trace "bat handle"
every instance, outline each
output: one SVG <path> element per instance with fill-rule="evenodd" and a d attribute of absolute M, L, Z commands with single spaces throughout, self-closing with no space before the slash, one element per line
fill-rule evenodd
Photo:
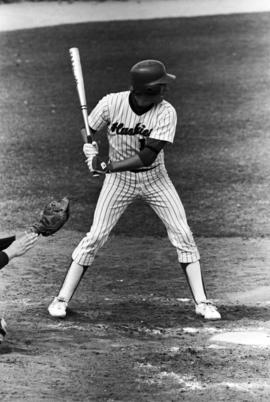
<path fill-rule="evenodd" d="M 89 132 L 87 132 L 85 128 L 82 128 L 81 131 L 82 138 L 84 143 L 90 143 L 94 142 L 92 141 L 92 137 L 89 130 Z"/>

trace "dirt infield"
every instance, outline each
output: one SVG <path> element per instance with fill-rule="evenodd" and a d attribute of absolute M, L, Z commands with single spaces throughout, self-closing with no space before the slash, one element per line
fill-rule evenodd
<path fill-rule="evenodd" d="M 222 314 L 221 322 L 206 322 L 195 316 L 193 304 L 183 276 L 176 262 L 175 252 L 165 239 L 146 238 L 142 239 L 112 238 L 102 251 L 93 269 L 89 271 L 78 293 L 71 303 L 68 318 L 64 320 L 52 320 L 47 313 L 47 307 L 58 287 L 68 262 L 69 253 L 82 234 L 63 230 L 53 239 L 41 239 L 36 248 L 6 269 L 1 276 L 1 285 L 6 288 L 1 293 L 1 310 L 5 310 L 9 325 L 8 337 L 0 350 L 2 366 L 0 398 L 6 401 L 159 401 L 268 401 L 270 393 L 268 378 L 269 366 L 269 343 L 255 343 L 260 335 L 265 338 L 270 336 L 269 278 L 270 240 L 214 239 L 199 239 L 199 248 L 212 251 L 204 256 L 208 290 L 215 299 Z M 216 341 L 212 338 L 225 333 L 236 334 L 240 331 L 252 335 L 256 331 L 252 346 Z M 252 259 L 248 258 L 248 251 L 251 247 L 257 250 Z M 253 294 L 255 278 L 257 295 Z M 134 260 L 135 246 L 138 251 Z"/>

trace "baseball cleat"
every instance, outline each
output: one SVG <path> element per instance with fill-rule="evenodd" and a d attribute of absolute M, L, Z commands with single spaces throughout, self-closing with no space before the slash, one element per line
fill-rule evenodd
<path fill-rule="evenodd" d="M 1 318 L 0 325 L 0 345 L 3 341 L 5 336 L 6 336 L 7 330 L 7 325 L 4 319 L 5 318 Z"/>
<path fill-rule="evenodd" d="M 66 311 L 68 303 L 63 298 L 59 297 L 55 297 L 51 304 L 50 304 L 48 308 L 49 314 L 53 317 L 62 318 L 66 317 Z"/>
<path fill-rule="evenodd" d="M 221 316 L 217 309 L 217 307 L 210 301 L 206 300 L 198 304 L 196 304 L 195 310 L 196 314 L 203 316 L 206 320 L 217 320 L 221 319 Z"/>

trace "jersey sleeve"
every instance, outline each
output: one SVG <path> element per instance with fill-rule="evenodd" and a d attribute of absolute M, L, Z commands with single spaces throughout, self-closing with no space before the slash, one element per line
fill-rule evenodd
<path fill-rule="evenodd" d="M 1 238 L 0 241 L 0 249 L 1 251 L 7 248 L 14 242 L 16 238 L 15 235 L 12 236 L 4 238 Z"/>
<path fill-rule="evenodd" d="M 100 130 L 106 126 L 110 123 L 109 104 L 109 95 L 107 95 L 100 100 L 91 112 L 88 117 L 88 121 L 89 125 L 92 129 L 97 131 Z"/>
<path fill-rule="evenodd" d="M 0 241 L 0 269 L 1 269 L 6 265 L 8 264 L 9 260 L 8 255 L 2 250 L 5 250 L 7 248 L 15 241 L 16 237 L 14 236 L 9 236 L 11 237 L 1 238 Z"/>
<path fill-rule="evenodd" d="M 8 264 L 9 260 L 8 256 L 7 255 L 4 251 L 0 251 L 0 269 L 1 269 L 6 265 Z"/>
<path fill-rule="evenodd" d="M 158 117 L 156 126 L 155 127 L 153 131 L 151 132 L 150 137 L 151 138 L 168 142 L 173 143 L 176 129 L 177 121 L 177 117 L 176 110 L 170 105 L 163 110 L 162 111 Z"/>

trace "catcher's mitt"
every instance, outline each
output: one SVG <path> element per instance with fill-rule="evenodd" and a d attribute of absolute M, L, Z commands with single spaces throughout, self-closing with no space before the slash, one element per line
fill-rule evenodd
<path fill-rule="evenodd" d="M 55 233 L 65 224 L 69 217 L 69 200 L 66 196 L 63 199 L 58 201 L 54 200 L 48 203 L 44 208 L 40 215 L 39 220 L 32 225 L 31 230 L 40 235 L 47 236 L 53 235 Z"/>

